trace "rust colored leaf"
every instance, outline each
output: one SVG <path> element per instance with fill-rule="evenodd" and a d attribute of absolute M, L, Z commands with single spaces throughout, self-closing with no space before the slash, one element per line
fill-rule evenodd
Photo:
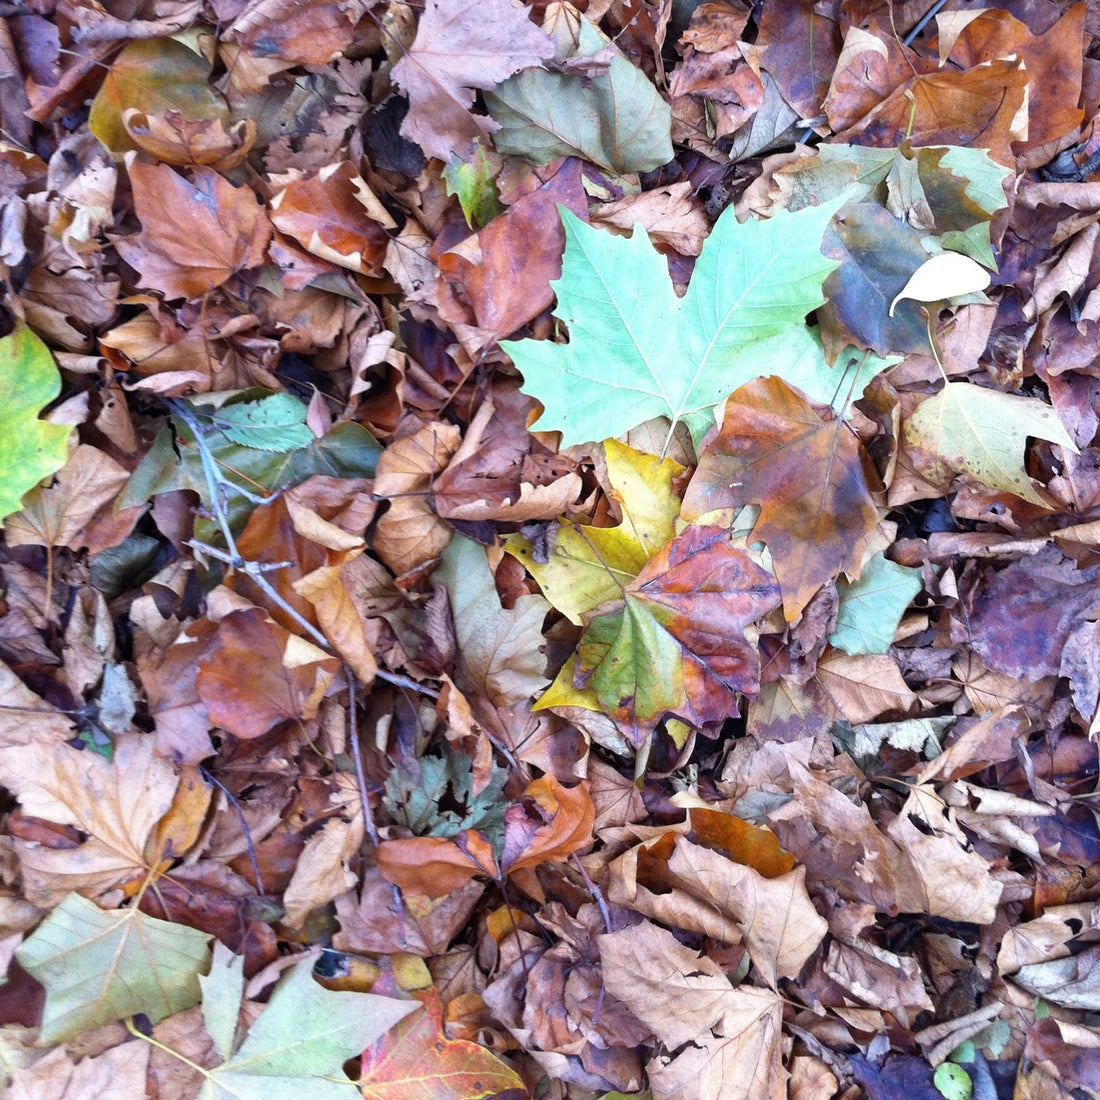
<path fill-rule="evenodd" d="M 298 663 L 289 649 L 293 635 L 267 619 L 259 609 L 233 612 L 219 623 L 216 638 L 199 660 L 198 691 L 214 724 L 243 739 L 259 737 L 284 721 L 314 717 L 321 698 L 337 667 L 337 662 L 314 650 L 312 663 Z"/>
<path fill-rule="evenodd" d="M 443 1005 L 434 987 L 417 996 L 423 1007 L 405 1018 L 375 1041 L 363 1054 L 361 1076 L 357 1083 L 366 1100 L 395 1100 L 399 1096 L 405 1100 L 480 1100 L 511 1089 L 525 1090 L 522 1081 L 514 1072 L 481 1045 L 465 1040 L 449 1040 L 443 1030 Z"/>
<path fill-rule="evenodd" d="M 770 550 L 783 595 L 786 620 L 794 622 L 819 587 L 842 572 L 858 577 L 870 536 L 880 519 L 870 486 L 878 481 L 855 434 L 830 410 L 817 411 L 799 393 L 777 378 L 764 378 L 741 387 L 728 400 L 720 432 L 706 450 L 685 497 L 683 515 L 690 520 L 720 509 L 734 509 L 757 503 L 762 511 L 751 536 L 764 542 Z"/>
<path fill-rule="evenodd" d="M 571 158 L 541 187 L 517 200 L 505 213 L 489 222 L 477 235 L 439 257 L 439 271 L 452 294 L 472 310 L 472 321 L 485 332 L 485 343 L 513 333 L 550 306 L 555 299 L 550 283 L 560 277 L 565 235 L 556 209 L 560 203 L 581 218 L 587 216 L 587 201 L 581 186 L 580 161 Z M 449 321 L 463 319 L 449 315 Z"/>
<path fill-rule="evenodd" d="M 359 6 L 331 0 L 250 0 L 228 29 L 225 40 L 236 43 L 244 52 L 264 59 L 278 58 L 292 65 L 324 65 L 333 60 L 352 39 Z"/>
<path fill-rule="evenodd" d="M 766 878 L 778 877 L 792 870 L 795 862 L 793 856 L 783 851 L 772 831 L 751 825 L 733 815 L 709 809 L 693 808 L 688 812 L 692 830 L 689 836 L 695 843 L 723 854 L 729 859 L 752 868 Z"/>
<path fill-rule="evenodd" d="M 520 802 L 505 812 L 505 839 L 501 865 L 505 873 L 509 874 L 547 862 L 562 861 L 591 843 L 595 811 L 585 783 L 569 789 L 548 774 L 528 785 Z"/>
<path fill-rule="evenodd" d="M 142 224 L 142 232 L 115 245 L 124 258 L 142 273 L 142 284 L 173 298 L 195 298 L 220 285 L 240 271 L 261 265 L 272 231 L 265 212 L 250 189 L 235 187 L 207 167 L 194 168 L 192 183 L 165 165 L 134 164 L 129 168 L 135 207 Z"/>
<path fill-rule="evenodd" d="M 351 163 L 345 161 L 325 169 L 311 177 L 293 182 L 277 193 L 271 201 L 271 220 L 276 229 L 297 241 L 311 254 L 355 272 L 371 276 L 381 276 L 389 238 L 386 230 L 394 228 L 394 223 Z"/>
<path fill-rule="evenodd" d="M 415 837 L 383 841 L 378 847 L 376 854 L 377 865 L 384 878 L 408 893 L 437 899 L 461 888 L 474 876 L 484 875 L 494 879 L 499 874 L 491 845 L 482 835 L 474 830 L 464 830 L 453 838 Z"/>

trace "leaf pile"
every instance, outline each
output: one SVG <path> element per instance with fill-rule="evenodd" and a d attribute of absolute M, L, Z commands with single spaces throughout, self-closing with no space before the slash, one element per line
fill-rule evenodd
<path fill-rule="evenodd" d="M 1100 1094 L 1097 759 L 1100 718 L 1100 320 L 1098 24 L 1087 5 L 1054 0 L 979 10 L 870 0 L 538 3 L 509 0 L 200 0 L 172 5 L 40 0 L 0 13 L 0 279 L 0 921 L 7 979 L 0 994 L 0 1085 L 4 1098 L 298 1096 L 712 1100 L 1068 1097 Z"/>

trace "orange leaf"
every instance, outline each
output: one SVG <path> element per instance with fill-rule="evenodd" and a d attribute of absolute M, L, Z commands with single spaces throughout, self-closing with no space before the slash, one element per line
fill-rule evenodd
<path fill-rule="evenodd" d="M 283 661 L 291 634 L 267 619 L 259 609 L 233 612 L 219 623 L 216 640 L 199 660 L 198 691 L 213 723 L 242 739 L 259 737 L 283 721 L 314 717 L 320 698 L 338 665 L 334 659 L 287 668 Z"/>
<path fill-rule="evenodd" d="M 406 892 L 433 898 L 441 897 L 461 887 L 474 876 L 483 875 L 496 879 L 498 872 L 491 846 L 483 836 L 474 830 L 464 830 L 453 838 L 417 837 L 383 841 L 376 850 L 377 865 L 384 878 Z"/>
<path fill-rule="evenodd" d="M 505 812 L 505 838 L 502 867 L 509 874 L 547 862 L 559 862 L 591 843 L 595 812 L 585 783 L 571 789 L 563 786 L 549 773 L 527 785 L 521 803 L 512 806 Z"/>
<path fill-rule="evenodd" d="M 271 204 L 271 220 L 278 230 L 296 240 L 311 254 L 355 272 L 372 276 L 381 276 L 388 237 L 384 226 L 367 214 L 369 209 L 380 217 L 389 217 L 351 164 L 344 162 L 325 169 L 312 178 L 292 182 L 275 196 Z"/>
<path fill-rule="evenodd" d="M 116 247 L 125 260 L 142 272 L 142 285 L 162 292 L 169 298 L 190 298 L 202 295 L 240 271 L 262 265 L 271 230 L 266 214 L 251 190 L 235 187 L 205 166 L 192 170 L 193 184 L 165 165 L 134 164 L 129 168 L 135 207 L 143 228 L 136 236 L 117 242 Z"/>
<path fill-rule="evenodd" d="M 438 992 L 433 988 L 417 996 L 425 1008 L 406 1017 L 379 1038 L 363 1053 L 361 1077 L 357 1083 L 366 1100 L 479 1100 L 510 1090 L 524 1091 L 524 1086 L 517 1074 L 478 1043 L 462 1040 L 448 1040 L 443 1031 L 443 1007 Z"/>

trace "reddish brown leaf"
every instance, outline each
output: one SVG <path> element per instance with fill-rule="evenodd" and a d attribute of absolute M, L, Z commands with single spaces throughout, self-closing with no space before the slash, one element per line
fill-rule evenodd
<path fill-rule="evenodd" d="M 346 161 L 325 169 L 311 177 L 293 182 L 276 194 L 271 203 L 271 220 L 276 229 L 299 242 L 311 254 L 355 272 L 371 276 L 381 276 L 388 239 L 386 228 L 393 228 L 393 222 L 351 163 Z M 389 226 L 379 223 L 383 217 Z"/>
<path fill-rule="evenodd" d="M 591 843 L 595 812 L 585 783 L 571 789 L 563 787 L 552 775 L 548 774 L 528 784 L 520 803 L 509 807 L 505 814 L 505 841 L 501 864 L 504 871 L 509 874 L 547 862 L 562 861 Z"/>
<path fill-rule="evenodd" d="M 870 487 L 877 479 L 855 434 L 829 410 L 818 411 L 779 378 L 764 378 L 741 387 L 728 400 L 720 433 L 708 446 L 684 499 L 683 517 L 691 519 L 719 509 L 736 509 L 753 502 L 762 508 L 752 536 L 768 545 L 783 594 L 784 611 L 788 622 L 796 619 L 819 587 L 842 572 L 858 576 L 869 538 L 880 518 Z"/>
<path fill-rule="evenodd" d="M 367 1100 L 478 1100 L 512 1089 L 524 1090 L 523 1082 L 513 1071 L 482 1046 L 468 1040 L 448 1040 L 443 1031 L 443 1005 L 435 988 L 418 995 L 424 1009 L 406 1017 L 382 1036 L 363 1053 L 359 1089 Z"/>
<path fill-rule="evenodd" d="M 141 271 L 143 284 L 172 298 L 195 298 L 224 283 L 237 272 L 261 265 L 272 231 L 265 212 L 250 189 L 235 187 L 207 167 L 193 169 L 193 184 L 165 165 L 134 164 L 129 168 L 135 207 L 143 228 L 139 235 L 116 243 L 116 247 L 126 260 Z"/>
<path fill-rule="evenodd" d="M 213 723 L 240 738 L 258 738 L 281 722 L 313 717 L 324 691 L 338 667 L 336 660 L 331 659 L 287 667 L 288 647 L 293 636 L 281 627 L 267 619 L 259 609 L 233 612 L 219 623 L 216 639 L 199 660 L 198 691 Z"/>
<path fill-rule="evenodd" d="M 494 878 L 499 874 L 490 843 L 476 830 L 464 830 L 453 838 L 417 837 L 382 841 L 376 852 L 377 865 L 384 878 L 406 892 L 432 898 L 438 898 L 459 889 L 473 877 L 483 875 Z"/>

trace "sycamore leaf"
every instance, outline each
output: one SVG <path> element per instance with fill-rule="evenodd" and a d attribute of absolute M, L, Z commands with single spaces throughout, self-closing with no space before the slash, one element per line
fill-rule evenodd
<path fill-rule="evenodd" d="M 418 1100 L 480 1100 L 514 1090 L 518 1094 L 527 1091 L 517 1074 L 477 1042 L 447 1039 L 443 1029 L 443 1006 L 437 990 L 431 989 L 418 996 L 423 1010 L 410 1014 L 363 1051 L 361 1076 L 357 1083 L 365 1100 L 395 1100 L 399 1097 Z"/>
<path fill-rule="evenodd" d="M 210 957 L 207 935 L 195 929 L 150 917 L 136 909 L 105 911 L 75 893 L 68 896 L 15 952 L 20 965 L 47 989 L 39 1041 L 46 1045 L 63 1041 L 99 1025 L 142 1013 L 155 1023 L 200 1001 L 199 975 L 207 969 Z"/>
<path fill-rule="evenodd" d="M 312 958 L 306 958 L 287 973 L 276 989 L 261 1017 L 255 1022 L 238 1050 L 215 1068 L 202 1071 L 205 1079 L 196 1100 L 300 1100 L 304 1096 L 326 1100 L 345 1100 L 356 1093 L 342 1071 L 343 1064 L 360 1053 L 417 1007 L 416 1003 L 365 993 L 329 991 L 312 978 Z M 212 1035 L 220 1049 L 230 1034 L 228 1008 L 241 992 L 235 968 L 222 965 L 211 970 L 203 995 L 220 1003 L 216 1025 L 218 1036 Z M 204 1021 L 211 1023 L 204 999 Z"/>
<path fill-rule="evenodd" d="M 751 624 L 779 604 L 779 591 L 772 578 L 743 551 L 732 544 L 725 527 L 690 526 L 656 555 L 622 591 L 620 598 L 593 611 L 580 641 L 574 682 L 577 687 L 593 689 L 601 705 L 637 747 L 669 712 L 698 727 L 736 713 L 739 694 L 755 694 L 759 687 L 759 663 Z"/>
<path fill-rule="evenodd" d="M 852 655 L 886 653 L 894 639 L 895 632 L 902 616 L 912 600 L 923 588 L 920 569 L 904 567 L 886 559 L 882 553 L 878 553 L 864 566 L 858 580 L 840 585 L 839 605 L 835 630 L 829 637 L 830 644 Z"/>
<path fill-rule="evenodd" d="M 760 505 L 760 516 L 751 534 L 767 545 L 783 592 L 783 606 L 788 622 L 796 619 L 818 588 L 842 571 L 858 576 L 868 539 L 878 523 L 879 514 L 868 479 L 875 477 L 862 447 L 852 431 L 829 410 L 819 411 L 778 378 L 766 378 L 744 385 L 728 399 L 720 434 L 711 442 L 684 497 L 683 518 L 693 520 L 717 510 L 737 509 L 749 504 Z"/>
<path fill-rule="evenodd" d="M 460 152 L 496 129 L 492 120 L 469 113 L 474 100 L 474 89 L 488 90 L 521 68 L 533 66 L 554 54 L 553 42 L 529 20 L 527 10 L 507 0 L 482 0 L 474 6 L 463 0 L 427 0 L 412 46 L 393 67 L 392 78 L 408 94 L 410 106 L 401 130 L 405 137 L 420 144 L 428 156 L 447 161 L 453 152 Z"/>
<path fill-rule="evenodd" d="M 561 278 L 553 284 L 559 300 L 554 314 L 569 327 L 569 344 L 529 340 L 502 343 L 526 378 L 524 388 L 542 403 L 545 411 L 536 426 L 543 430 L 561 430 L 563 446 L 620 435 L 652 417 L 668 416 L 672 428 L 683 419 L 699 438 L 711 421 L 709 411 L 731 391 L 731 373 L 751 357 L 754 378 L 764 366 L 756 355 L 761 341 L 802 328 L 807 313 L 823 303 L 822 282 L 836 264 L 820 253 L 824 228 L 842 201 L 739 225 L 731 207 L 719 218 L 697 261 L 690 286 L 682 300 L 675 296 L 666 263 L 639 226 L 629 239 L 594 230 L 563 209 L 567 242 Z"/>
<path fill-rule="evenodd" d="M 897 302 L 907 299 L 923 302 L 936 302 L 984 290 L 989 286 L 991 279 L 990 273 L 969 256 L 954 252 L 945 252 L 929 258 L 918 267 L 891 303 L 888 313 L 892 318 Z"/>
<path fill-rule="evenodd" d="M 27 327 L 20 326 L 0 340 L 0 520 L 19 510 L 22 496 L 42 480 L 65 465 L 68 455 L 67 441 L 71 431 L 69 426 L 49 424 L 38 419 L 39 412 L 59 394 L 61 386 L 60 374 L 46 345 Z"/>
<path fill-rule="evenodd" d="M 921 477 L 945 487 L 956 474 L 966 475 L 994 490 L 1005 491 L 1039 506 L 1048 506 L 1029 480 L 1022 462 L 1028 436 L 1050 441 L 1077 453 L 1077 449 L 1052 408 L 1038 399 L 1004 393 L 964 382 L 948 382 L 940 392 L 922 402 L 903 425 L 903 438 Z"/>
<path fill-rule="evenodd" d="M 172 38 L 164 37 L 148 40 L 130 42 L 112 63 L 92 104 L 88 117 L 89 129 L 116 158 L 137 147 L 124 122 L 124 112 L 135 109 L 146 115 L 165 115 L 169 111 L 177 111 L 183 120 L 229 122 L 229 110 L 222 96 L 210 86 L 211 64 L 199 52 Z"/>
<path fill-rule="evenodd" d="M 680 510 L 680 500 L 673 485 L 685 469 L 671 459 L 659 460 L 611 439 L 603 443 L 611 496 L 622 510 L 622 522 L 616 527 L 573 526 L 563 521 L 555 535 L 548 561 L 538 562 L 533 544 L 518 534 L 506 539 L 506 549 L 520 560 L 535 578 L 547 599 L 573 623 L 580 626 L 584 615 L 606 601 L 618 597 L 622 589 L 674 535 L 674 521 Z"/>
<path fill-rule="evenodd" d="M 165 165 L 145 165 L 134 162 L 129 169 L 135 209 L 142 224 L 141 233 L 115 243 L 123 258 L 142 273 L 141 285 L 164 293 L 167 298 L 191 298 L 200 296 L 225 282 L 238 271 L 262 265 L 272 230 L 266 212 L 250 189 L 234 186 L 208 167 L 194 167 L 189 181 Z"/>

